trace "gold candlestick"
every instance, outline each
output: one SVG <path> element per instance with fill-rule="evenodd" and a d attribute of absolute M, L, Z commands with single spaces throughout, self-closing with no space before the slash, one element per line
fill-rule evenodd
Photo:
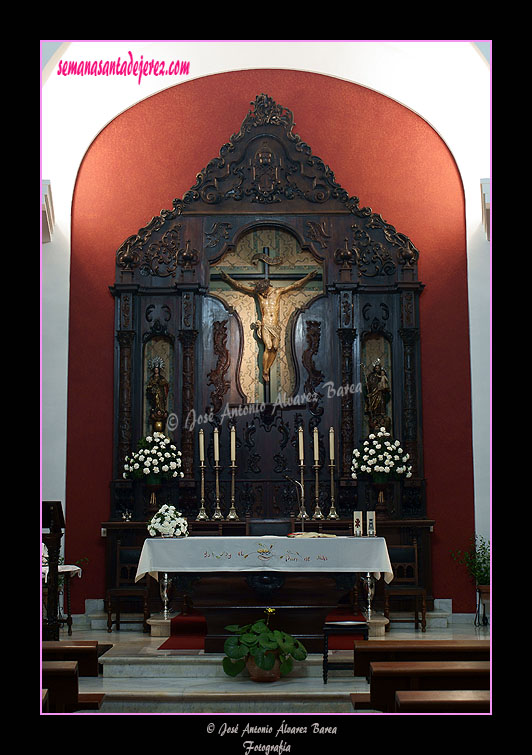
<path fill-rule="evenodd" d="M 215 510 L 212 517 L 213 520 L 223 520 L 223 515 L 220 509 L 220 501 L 219 478 L 219 474 L 220 466 L 217 460 L 215 460 L 214 471 L 215 469 L 215 493 L 216 501 Z"/>
<path fill-rule="evenodd" d="M 231 505 L 230 510 L 227 516 L 227 521 L 240 521 L 238 516 L 234 505 L 235 501 L 235 481 L 236 465 L 234 459 L 231 462 L 231 473 L 232 477 L 231 482 Z"/>
<path fill-rule="evenodd" d="M 330 474 L 330 488 L 331 504 L 329 513 L 327 519 L 331 520 L 335 520 L 339 518 L 335 508 L 335 497 L 334 474 L 334 467 L 335 469 L 334 461 L 331 460 L 331 463 L 329 464 Z"/>
<path fill-rule="evenodd" d="M 200 462 L 201 480 L 201 503 L 199 512 L 196 521 L 201 521 L 208 520 L 209 518 L 205 509 L 205 463 L 202 459 Z"/>
<path fill-rule="evenodd" d="M 304 498 L 304 461 L 302 457 L 300 460 L 300 481 L 301 491 L 300 510 L 298 516 L 295 518 L 298 520 L 308 520 L 309 517 L 305 509 Z"/>
<path fill-rule="evenodd" d="M 319 463 L 313 464 L 315 471 L 315 509 L 311 520 L 323 520 L 324 517 L 319 505 Z"/>

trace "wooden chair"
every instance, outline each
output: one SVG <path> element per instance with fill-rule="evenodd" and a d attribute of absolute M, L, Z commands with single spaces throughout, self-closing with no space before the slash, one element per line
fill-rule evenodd
<path fill-rule="evenodd" d="M 136 623 L 138 619 L 121 619 L 121 600 L 142 601 L 143 625 L 143 632 L 149 632 L 150 628 L 147 621 L 150 616 L 149 603 L 149 590 L 146 577 L 139 583 L 134 582 L 141 551 L 141 546 L 123 546 L 119 540 L 117 543 L 116 556 L 115 586 L 106 590 L 107 631 L 112 632 L 113 623 L 119 631 L 121 623 Z M 113 612 L 116 617 L 113 619 Z"/>
<path fill-rule="evenodd" d="M 323 683 L 327 684 L 329 668 L 334 668 L 340 670 L 350 670 L 354 669 L 354 660 L 348 661 L 329 661 L 329 636 L 343 636 L 360 635 L 366 642 L 368 639 L 369 628 L 366 622 L 352 620 L 354 621 L 343 621 L 337 622 L 333 621 L 325 622 L 323 626 L 323 634 L 324 642 L 322 667 Z"/>
<path fill-rule="evenodd" d="M 246 529 L 246 536 L 257 536 L 272 535 L 285 536 L 295 531 L 295 516 L 291 514 L 290 518 L 263 519 L 257 518 L 252 518 L 247 514 L 245 519 Z"/>
<path fill-rule="evenodd" d="M 390 618 L 390 599 L 414 600 L 414 621 L 416 630 L 421 626 L 422 632 L 426 632 L 426 589 L 419 584 L 417 541 L 415 539 L 412 545 L 389 546 L 389 554 L 394 576 L 392 583 L 384 586 L 384 616 L 391 622 L 410 623 L 412 618 Z M 386 626 L 386 631 L 391 630 L 389 622 Z M 421 611 L 421 623 L 418 617 Z"/>

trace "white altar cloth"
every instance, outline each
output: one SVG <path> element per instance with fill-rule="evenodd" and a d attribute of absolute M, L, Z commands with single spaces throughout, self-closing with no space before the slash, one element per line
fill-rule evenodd
<path fill-rule="evenodd" d="M 76 575 L 80 577 L 82 576 L 82 569 L 75 565 L 58 565 L 58 574 L 68 574 L 72 576 Z M 49 570 L 49 566 L 44 566 L 44 564 L 41 568 L 43 578 L 46 583 L 48 579 Z"/>
<path fill-rule="evenodd" d="M 149 538 L 145 540 L 139 561 L 135 582 L 149 574 L 157 580 L 159 573 L 250 571 L 318 572 L 338 572 L 370 573 L 378 580 L 383 574 L 386 584 L 394 579 L 385 539 L 376 537 L 295 538 L 265 535 L 266 536 L 223 537 Z"/>

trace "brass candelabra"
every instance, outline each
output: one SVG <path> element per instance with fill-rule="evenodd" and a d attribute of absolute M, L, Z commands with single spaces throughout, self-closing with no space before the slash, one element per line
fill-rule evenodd
<path fill-rule="evenodd" d="M 220 499 L 219 476 L 220 466 L 217 460 L 215 463 L 214 467 L 215 473 L 215 510 L 212 517 L 213 520 L 223 520 L 223 515 L 220 508 Z"/>
<path fill-rule="evenodd" d="M 196 521 L 205 521 L 209 519 L 205 507 L 205 462 L 200 460 L 201 484 L 201 496 L 200 509 Z"/>
<path fill-rule="evenodd" d="M 319 464 L 316 460 L 316 462 L 313 466 L 315 471 L 315 509 L 311 520 L 323 520 L 324 518 L 323 514 L 319 505 Z"/>
<path fill-rule="evenodd" d="M 240 521 L 236 511 L 235 506 L 235 482 L 236 464 L 233 458 L 230 465 L 231 469 L 231 503 L 230 510 L 227 516 L 227 521 Z"/>
<path fill-rule="evenodd" d="M 309 517 L 305 509 L 304 496 L 304 463 L 303 459 L 300 459 L 300 483 L 301 491 L 300 510 L 298 516 L 295 518 L 298 520 L 308 520 Z"/>
<path fill-rule="evenodd" d="M 334 476 L 334 472 L 335 466 L 332 460 L 329 465 L 330 473 L 330 491 L 331 503 L 329 513 L 327 517 L 328 520 L 335 520 L 339 518 L 335 508 L 335 493 Z"/>

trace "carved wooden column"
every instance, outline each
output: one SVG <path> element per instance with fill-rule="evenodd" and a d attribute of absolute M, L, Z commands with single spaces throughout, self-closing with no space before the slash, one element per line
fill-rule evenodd
<path fill-rule="evenodd" d="M 419 475 L 418 462 L 418 437 L 417 430 L 418 426 L 417 397 L 417 364 L 416 355 L 419 338 L 419 328 L 400 328 L 399 333 L 403 342 L 403 348 L 404 362 L 402 419 L 403 423 L 403 442 L 406 450 L 410 455 L 410 461 L 412 465 L 412 474 L 415 478 Z"/>
<path fill-rule="evenodd" d="M 135 331 L 131 330 L 121 330 L 116 333 L 120 348 L 119 363 L 118 414 L 118 447 L 117 470 L 122 469 L 125 457 L 131 451 L 132 439 L 132 354 Z"/>
<path fill-rule="evenodd" d="M 353 393 L 349 390 L 343 392 L 341 400 L 341 431 L 342 453 L 341 463 L 342 463 L 341 473 L 343 477 L 350 477 L 351 473 L 352 454 L 354 443 L 353 398 Z M 342 386 L 350 386 L 353 382 L 353 346 L 356 335 L 356 329 L 352 328 L 345 328 L 337 331 L 341 344 L 341 372 Z"/>
<path fill-rule="evenodd" d="M 179 333 L 179 339 L 182 344 L 182 403 L 181 432 L 181 445 L 183 470 L 185 479 L 191 479 L 193 475 L 194 437 L 192 429 L 187 429 L 187 418 L 193 417 L 194 403 L 195 373 L 194 364 L 194 349 L 195 343 L 198 333 L 196 330 L 181 330 Z"/>

